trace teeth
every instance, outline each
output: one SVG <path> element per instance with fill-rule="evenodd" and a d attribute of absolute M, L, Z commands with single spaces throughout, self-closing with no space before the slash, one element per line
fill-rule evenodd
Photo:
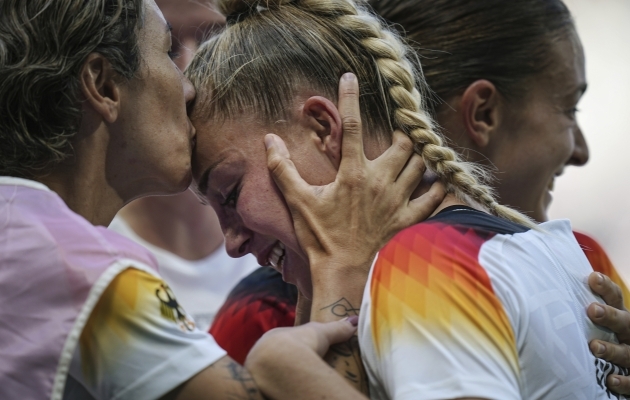
<path fill-rule="evenodd" d="M 285 250 L 285 246 L 280 242 L 278 242 L 273 248 L 269 258 L 269 262 L 274 268 L 278 268 L 281 267 L 284 260 Z"/>

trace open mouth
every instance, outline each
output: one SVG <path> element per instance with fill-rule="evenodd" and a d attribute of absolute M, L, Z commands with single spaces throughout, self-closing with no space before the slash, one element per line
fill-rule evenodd
<path fill-rule="evenodd" d="M 278 241 L 274 246 L 269 256 L 269 260 L 268 261 L 271 266 L 278 271 L 282 273 L 282 268 L 285 258 L 286 251 L 285 246 L 282 242 Z"/>

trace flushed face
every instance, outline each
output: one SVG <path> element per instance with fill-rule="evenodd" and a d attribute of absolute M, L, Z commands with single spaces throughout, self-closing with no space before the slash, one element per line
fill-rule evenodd
<path fill-rule="evenodd" d="M 241 257 L 248 253 L 255 254 L 260 265 L 271 265 L 283 274 L 284 280 L 298 286 L 301 292 L 309 298 L 313 292 L 308 261 L 297 240 L 289 210 L 267 167 L 266 152 L 263 139 L 266 134 L 272 131 L 280 135 L 285 141 L 295 164 L 304 179 L 311 184 L 323 184 L 333 182 L 337 170 L 318 147 L 319 138 L 309 130 L 297 124 L 269 127 L 256 122 L 252 117 L 244 117 L 237 120 L 222 122 L 192 120 L 198 131 L 197 145 L 193 159 L 193 173 L 200 190 L 217 213 L 226 239 L 227 252 L 233 257 Z M 291 135 L 282 134 L 291 131 Z"/>

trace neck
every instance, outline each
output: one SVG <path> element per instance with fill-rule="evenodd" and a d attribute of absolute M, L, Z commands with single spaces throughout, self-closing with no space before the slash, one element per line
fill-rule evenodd
<path fill-rule="evenodd" d="M 135 201 L 126 206 L 119 214 L 129 225 L 138 236 L 152 244 L 188 260 L 197 260 L 207 257 L 219 248 L 223 243 L 223 237 L 217 216 L 210 207 L 202 205 L 191 191 L 187 191 L 178 195 L 146 197 Z"/>
<path fill-rule="evenodd" d="M 73 157 L 54 167 L 52 171 L 44 176 L 37 177 L 33 179 L 44 184 L 59 195 L 71 210 L 82 216 L 94 225 L 108 226 L 116 213 L 123 205 L 125 201 L 110 184 L 106 176 L 107 136 L 95 131 L 88 135 L 76 135 L 80 138 L 73 142 Z"/>

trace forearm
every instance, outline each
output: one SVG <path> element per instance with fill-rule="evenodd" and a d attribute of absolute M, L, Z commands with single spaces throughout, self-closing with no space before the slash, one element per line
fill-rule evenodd
<path fill-rule="evenodd" d="M 280 335 L 274 337 L 271 344 L 268 340 L 264 346 L 255 346 L 248 356 L 245 365 L 252 375 L 261 391 L 270 399 L 279 400 L 288 399 L 347 399 L 351 400 L 366 399 L 360 393 L 349 385 L 316 354 L 308 347 L 288 336 Z"/>
<path fill-rule="evenodd" d="M 314 292 L 311 311 L 311 321 L 322 322 L 328 322 L 359 315 L 360 308 L 367 279 L 367 274 L 362 274 L 351 278 L 345 277 L 314 278 Z M 348 341 L 332 346 L 324 358 L 326 362 L 349 383 L 355 388 L 367 396 L 369 396 L 368 378 L 362 363 L 358 339 L 356 335 Z M 364 268 L 357 268 L 356 271 L 369 271 L 369 265 Z"/>

